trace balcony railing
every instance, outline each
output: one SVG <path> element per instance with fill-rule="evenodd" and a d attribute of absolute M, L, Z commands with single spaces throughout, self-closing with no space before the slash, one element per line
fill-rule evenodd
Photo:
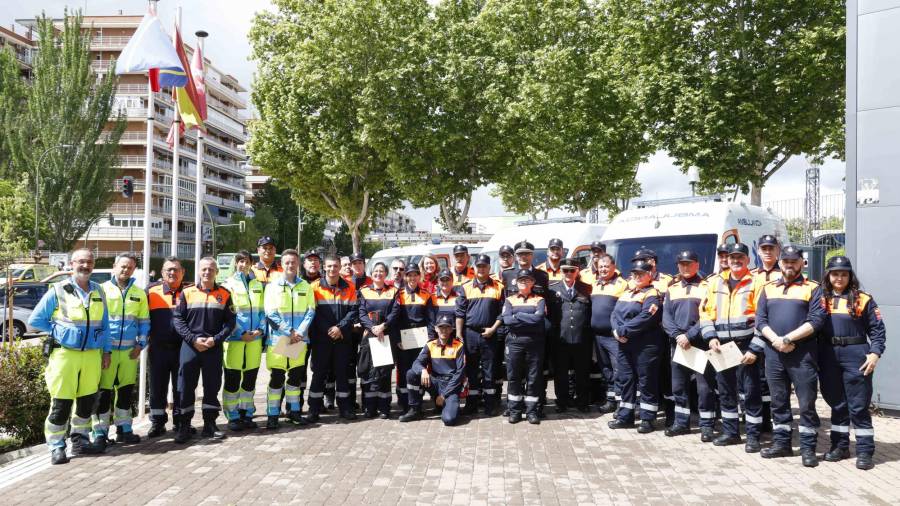
<path fill-rule="evenodd" d="M 214 79 L 207 78 L 206 83 L 207 88 L 209 88 L 227 97 L 232 102 L 246 107 L 246 100 L 236 92 L 223 85 L 218 81 Z"/>
<path fill-rule="evenodd" d="M 114 62 L 114 60 L 95 60 L 91 62 L 92 69 L 96 72 L 106 72 L 110 70 L 111 66 Z"/>
<path fill-rule="evenodd" d="M 116 94 L 133 95 L 146 95 L 148 90 L 147 85 L 143 84 L 122 84 L 117 87 Z"/>
<path fill-rule="evenodd" d="M 91 50 L 108 49 L 123 49 L 130 39 L 130 36 L 94 36 L 91 41 Z"/>
<path fill-rule="evenodd" d="M 106 212 L 121 215 L 127 215 L 132 214 L 137 218 L 143 217 L 144 209 L 143 204 L 130 204 L 116 203 L 109 205 Z M 171 217 L 171 208 L 166 208 L 155 205 L 151 207 L 151 212 L 156 215 L 167 217 Z M 179 209 L 179 218 L 190 219 L 194 217 L 194 213 L 193 209 Z"/>

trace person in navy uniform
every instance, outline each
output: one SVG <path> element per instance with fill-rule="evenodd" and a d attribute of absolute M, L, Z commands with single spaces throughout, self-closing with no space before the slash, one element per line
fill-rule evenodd
<path fill-rule="evenodd" d="M 622 393 L 616 418 L 608 423 L 609 428 L 617 429 L 634 427 L 635 412 L 639 410 L 640 425 L 637 432 L 644 434 L 654 431 L 653 421 L 659 408 L 659 362 L 664 335 L 660 325 L 662 316 L 661 306 L 662 302 L 658 291 L 653 285 L 653 266 L 648 260 L 637 260 L 632 264 L 630 285 L 618 299 L 611 317 L 612 334 L 620 344 L 617 360 Z M 640 403 L 636 402 L 638 389 L 641 394 Z"/>
<path fill-rule="evenodd" d="M 543 297 L 532 292 L 535 284 L 533 270 L 520 268 L 516 279 L 518 291 L 505 300 L 500 318 L 508 329 L 505 352 L 506 356 L 508 384 L 507 388 L 508 412 L 508 421 L 512 424 L 520 422 L 523 410 L 529 424 L 540 424 L 539 411 L 540 391 L 544 383 L 541 376 L 546 332 L 549 326 L 545 301 Z"/>
<path fill-rule="evenodd" d="M 874 468 L 873 456 L 875 448 L 874 430 L 869 409 L 872 397 L 872 374 L 885 350 L 886 333 L 880 310 L 871 295 L 860 290 L 860 284 L 849 259 L 844 256 L 834 256 L 827 261 L 822 304 L 827 314 L 819 341 L 819 378 L 824 399 L 831 408 L 831 449 L 822 456 L 825 461 L 834 462 L 849 458 L 849 435 L 851 421 L 855 432 L 857 461 L 855 466 L 863 471 Z"/>
<path fill-rule="evenodd" d="M 818 369 L 816 335 L 821 330 L 827 315 L 822 305 L 823 295 L 819 284 L 802 276 L 803 261 L 802 250 L 794 246 L 783 247 L 780 258 L 782 278 L 764 286 L 756 308 L 756 328 L 765 340 L 766 376 L 772 398 L 773 442 L 771 447 L 763 449 L 760 455 L 764 458 L 772 458 L 792 456 L 791 437 L 792 433 L 791 390 L 793 385 L 798 401 L 800 442 L 802 463 L 806 468 L 819 465 L 816 453 L 817 432 L 820 422 L 815 406 L 817 394 Z"/>
<path fill-rule="evenodd" d="M 565 412 L 571 405 L 577 405 L 578 411 L 585 412 L 589 411 L 589 378 L 594 340 L 591 328 L 591 286 L 579 280 L 579 264 L 577 259 L 564 259 L 560 265 L 562 280 L 550 284 L 550 295 L 548 299 L 548 311 L 550 315 L 551 327 L 550 338 L 556 341 L 550 348 L 553 352 L 554 382 L 556 397 L 556 411 L 560 413 Z M 569 372 L 570 368 L 575 370 L 575 399 L 570 398 L 569 383 Z"/>
<path fill-rule="evenodd" d="M 459 396 L 463 388 L 465 372 L 465 347 L 462 341 L 454 336 L 454 316 L 447 314 L 441 314 L 435 324 L 437 339 L 429 341 L 421 351 L 406 375 L 406 379 L 409 390 L 409 410 L 398 418 L 400 422 L 408 422 L 423 419 L 422 404 L 422 390 L 428 391 L 440 410 L 442 422 L 449 427 L 456 423 L 459 412 Z"/>

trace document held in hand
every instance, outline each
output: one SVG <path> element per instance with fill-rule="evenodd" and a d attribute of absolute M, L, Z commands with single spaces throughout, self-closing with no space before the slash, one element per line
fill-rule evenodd
<path fill-rule="evenodd" d="M 721 352 L 716 352 L 712 350 L 706 351 L 709 361 L 717 372 L 729 369 L 740 364 L 744 355 L 733 341 L 719 346 Z"/>
<path fill-rule="evenodd" d="M 276 343 L 272 351 L 276 354 L 281 355 L 294 360 L 298 359 L 302 356 L 305 356 L 307 345 L 303 340 L 293 344 L 290 343 L 290 336 L 280 336 Z"/>
<path fill-rule="evenodd" d="M 394 364 L 389 338 L 386 335 L 382 341 L 375 337 L 368 338 L 368 341 L 373 363 L 373 367 L 380 367 Z"/>
<path fill-rule="evenodd" d="M 427 343 L 428 337 L 427 327 L 418 327 L 414 328 L 401 330 L 401 343 L 404 350 L 411 350 L 424 347 Z"/>
<path fill-rule="evenodd" d="M 676 345 L 674 354 L 672 360 L 676 363 L 680 364 L 697 372 L 703 374 L 706 369 L 708 361 L 706 353 L 702 350 L 693 346 L 685 350 Z"/>

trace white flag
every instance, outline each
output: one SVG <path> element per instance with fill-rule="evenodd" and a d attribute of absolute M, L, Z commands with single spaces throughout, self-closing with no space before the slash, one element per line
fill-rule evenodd
<path fill-rule="evenodd" d="M 184 72 L 185 70 L 172 43 L 172 39 L 166 34 L 158 17 L 149 13 L 143 18 L 138 28 L 129 41 L 117 60 L 116 67 L 116 74 L 122 74 L 136 72 L 146 72 L 152 69 L 171 69 Z"/>

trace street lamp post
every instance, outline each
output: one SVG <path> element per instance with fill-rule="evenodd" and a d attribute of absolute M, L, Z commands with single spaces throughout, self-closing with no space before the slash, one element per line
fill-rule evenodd
<path fill-rule="evenodd" d="M 37 255 L 40 247 L 39 242 L 39 208 L 40 186 L 40 168 L 46 155 L 56 149 L 66 149 L 74 147 L 70 144 L 59 144 L 46 149 L 39 158 L 38 162 L 35 166 L 35 180 L 34 229 L 35 251 L 35 255 Z"/>

